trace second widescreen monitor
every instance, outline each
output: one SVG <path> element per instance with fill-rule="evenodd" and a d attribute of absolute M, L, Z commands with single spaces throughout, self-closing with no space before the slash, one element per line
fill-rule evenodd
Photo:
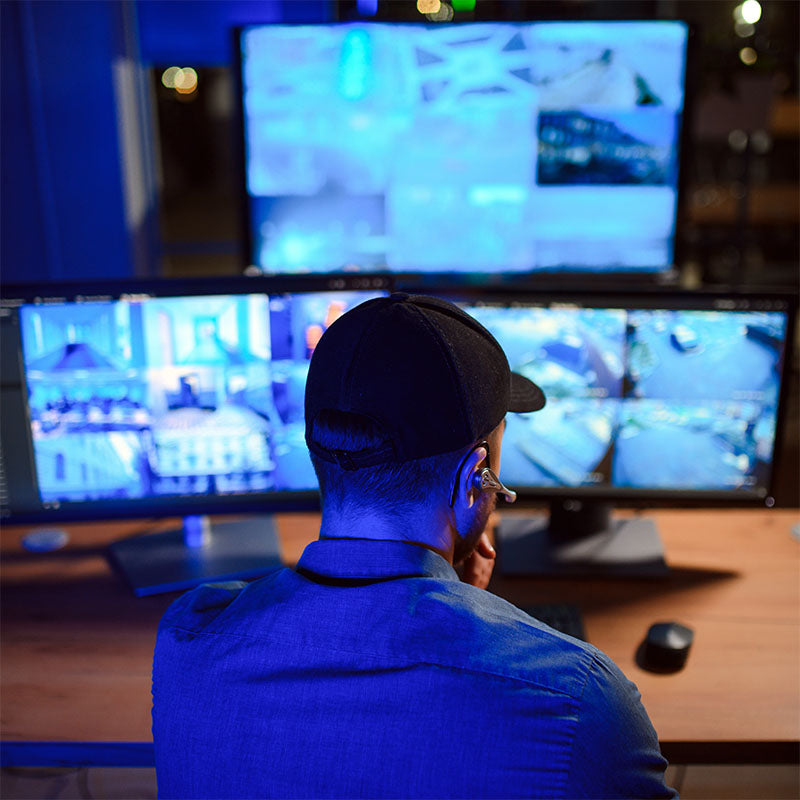
<path fill-rule="evenodd" d="M 415 273 L 521 274 L 540 271 L 659 272 L 673 267 L 687 28 L 681 22 L 489 23 L 433 25 L 363 23 L 248 27 L 241 32 L 240 47 L 250 259 L 269 273 L 394 270 Z"/>

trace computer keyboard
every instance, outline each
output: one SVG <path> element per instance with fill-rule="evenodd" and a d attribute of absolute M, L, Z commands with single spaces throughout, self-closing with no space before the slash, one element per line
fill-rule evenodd
<path fill-rule="evenodd" d="M 523 611 L 540 621 L 561 632 L 583 641 L 587 641 L 581 612 L 577 606 L 566 603 L 546 603 L 521 607 Z"/>

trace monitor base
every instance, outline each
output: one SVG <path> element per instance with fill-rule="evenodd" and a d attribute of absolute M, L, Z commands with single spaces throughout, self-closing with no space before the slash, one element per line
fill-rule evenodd
<path fill-rule="evenodd" d="M 619 519 L 609 518 L 602 528 L 586 531 L 566 531 L 558 525 L 554 526 L 552 518 L 544 514 L 519 517 L 504 517 L 497 528 L 498 572 L 507 576 L 646 578 L 663 578 L 668 576 L 669 569 L 665 561 L 663 548 L 655 522 L 645 518 Z"/>
<path fill-rule="evenodd" d="M 244 519 L 211 523 L 204 517 L 201 531 L 197 526 L 198 517 L 187 518 L 183 529 L 178 529 L 128 538 L 112 543 L 107 551 L 109 559 L 125 580 L 135 595 L 139 597 L 174 591 L 183 591 L 204 583 L 231 580 L 246 580 L 260 577 L 282 566 L 279 543 L 273 519 L 269 514 Z"/>

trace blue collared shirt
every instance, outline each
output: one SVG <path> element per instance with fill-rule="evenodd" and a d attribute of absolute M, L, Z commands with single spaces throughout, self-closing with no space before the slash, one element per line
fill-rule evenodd
<path fill-rule="evenodd" d="M 153 726 L 159 794 L 163 798 L 483 797 L 612 798 L 675 797 L 662 778 L 666 764 L 636 688 L 598 649 L 556 632 L 491 593 L 462 583 L 446 559 L 420 546 L 396 541 L 326 539 L 309 544 L 295 570 L 283 569 L 251 584 L 233 583 L 201 586 L 178 599 L 165 614 L 159 630 L 153 668 Z"/>

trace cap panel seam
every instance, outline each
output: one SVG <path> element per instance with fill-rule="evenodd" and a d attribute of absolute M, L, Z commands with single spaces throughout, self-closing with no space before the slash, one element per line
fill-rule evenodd
<path fill-rule="evenodd" d="M 353 355 L 343 376 L 344 384 L 344 399 L 349 411 L 352 407 L 352 387 L 354 383 L 352 376 L 356 368 L 356 363 L 360 358 L 361 353 L 364 344 L 377 326 L 380 320 L 380 314 L 375 314 L 369 325 L 362 331 L 355 348 Z"/>
<path fill-rule="evenodd" d="M 428 298 L 423 295 L 416 295 L 411 298 L 414 303 L 415 307 L 422 307 L 431 311 L 438 311 L 444 316 L 461 323 L 467 328 L 477 334 L 485 341 L 494 347 L 498 354 L 505 362 L 510 374 L 511 370 L 506 353 L 494 335 L 476 319 L 465 312 L 463 317 L 459 314 L 454 312 L 445 306 L 440 306 L 436 303 L 425 302 Z M 458 381 L 459 387 L 464 398 L 471 421 L 475 423 L 474 407 L 470 397 L 466 396 L 461 381 Z M 495 422 L 491 423 L 492 427 L 487 431 L 482 431 L 476 434 L 476 438 L 487 435 L 502 421 L 504 414 Z M 435 327 L 440 330 L 442 338 L 446 338 L 453 351 L 452 344 L 442 328 Z M 423 313 L 422 315 L 429 324 L 433 325 Z M 509 385 L 509 400 L 511 388 Z"/>
<path fill-rule="evenodd" d="M 477 334 L 497 351 L 499 357 L 503 359 L 508 366 L 508 360 L 504 350 L 492 333 L 466 312 L 463 317 L 445 307 L 441 307 L 434 303 L 425 303 L 425 296 L 416 296 L 412 298 L 417 306 L 416 300 L 420 300 L 418 305 L 430 311 L 439 311 L 443 316 L 463 324 L 468 329 Z M 470 423 L 476 423 L 474 406 L 471 398 L 463 391 L 463 383 L 459 380 L 457 382 L 467 410 L 470 416 Z M 450 354 L 457 352 L 445 331 L 436 324 L 436 328 L 440 333 L 441 337 L 446 340 L 452 351 L 447 354 L 449 362 L 456 358 Z M 475 434 L 476 438 L 488 435 L 502 420 L 504 413 L 500 418 L 491 422 L 488 430 L 479 431 Z M 423 317 L 429 325 L 434 326 L 424 313 L 420 312 Z M 511 388 L 509 385 L 509 399 Z"/>
<path fill-rule="evenodd" d="M 416 295 L 411 298 L 416 307 L 422 307 L 432 311 L 436 311 L 449 318 L 457 321 L 474 332 L 478 334 L 485 340 L 491 344 L 507 359 L 505 352 L 496 338 L 489 330 L 473 317 L 467 313 L 462 311 L 463 316 L 454 312 L 445 306 L 440 306 L 434 303 L 425 302 L 428 298 L 423 295 Z"/>
<path fill-rule="evenodd" d="M 430 320 L 425 313 L 412 302 L 410 305 L 426 327 L 433 333 L 437 346 L 444 357 L 449 369 L 451 377 L 456 387 L 463 404 L 460 410 L 463 422 L 466 422 L 467 429 L 471 431 L 473 414 L 472 405 L 465 391 L 459 372 L 456 368 L 452 353 L 452 344 L 441 329 Z M 470 417 L 464 420 L 465 412 Z M 446 348 L 443 340 L 448 344 Z"/>

